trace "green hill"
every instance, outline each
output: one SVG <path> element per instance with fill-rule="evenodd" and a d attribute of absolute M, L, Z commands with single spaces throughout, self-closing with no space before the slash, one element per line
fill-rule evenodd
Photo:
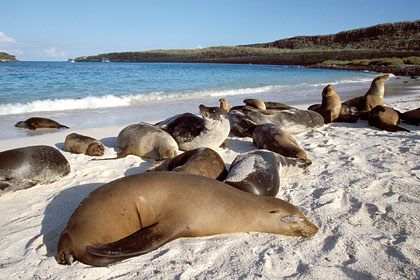
<path fill-rule="evenodd" d="M 403 22 L 382 24 L 369 27 L 351 30 L 329 35 L 319 36 L 301 36 L 285 39 L 263 44 L 249 45 L 255 47 L 289 49 L 364 49 L 387 50 L 401 50 L 420 51 L 420 20 L 412 22 Z"/>
<path fill-rule="evenodd" d="M 392 73 L 402 75 L 420 75 L 420 20 L 412 22 L 405 22 L 382 24 L 370 27 L 352 30 L 330 35 L 314 36 L 300 36 L 276 41 L 268 43 L 227 47 L 214 47 L 190 50 L 158 50 L 135 52 L 122 52 L 101 54 L 92 56 L 79 57 L 74 60 L 80 62 L 100 62 L 107 59 L 112 62 L 182 62 L 258 64 L 315 66 L 327 68 L 331 65 L 340 65 L 340 69 L 356 65 L 358 70 L 363 69 L 375 71 L 378 66 L 393 66 Z M 405 68 L 399 72 L 400 68 Z"/>
<path fill-rule="evenodd" d="M 9 54 L 4 52 L 0 52 L 0 62 L 15 62 L 19 61 L 15 58 L 15 56 Z"/>

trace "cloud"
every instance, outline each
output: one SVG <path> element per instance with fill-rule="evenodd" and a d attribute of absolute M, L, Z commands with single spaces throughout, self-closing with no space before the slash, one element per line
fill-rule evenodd
<path fill-rule="evenodd" d="M 203 46 L 200 44 L 199 43 L 196 47 L 196 49 L 203 49 Z"/>
<path fill-rule="evenodd" d="M 12 44 L 16 43 L 16 40 L 14 38 L 7 36 L 4 32 L 0 31 L 0 44 L 4 43 L 7 44 Z"/>
<path fill-rule="evenodd" d="M 56 58 L 60 57 L 62 58 L 66 57 L 66 55 L 64 51 L 60 51 L 55 47 L 50 47 L 52 48 L 47 48 L 43 51 L 46 56 L 49 57 Z"/>

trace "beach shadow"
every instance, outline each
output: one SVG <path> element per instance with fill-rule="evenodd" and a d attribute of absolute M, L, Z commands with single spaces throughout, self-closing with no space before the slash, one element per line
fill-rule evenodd
<path fill-rule="evenodd" d="M 60 142 L 55 144 L 56 148 L 57 148 L 63 151 L 67 151 L 65 149 L 64 142 Z"/>
<path fill-rule="evenodd" d="M 92 183 L 90 184 L 80 185 L 66 189 L 57 194 L 46 207 L 42 224 L 40 234 L 34 237 L 26 243 L 26 248 L 30 247 L 35 241 L 42 237 L 43 241 L 42 243 L 45 244 L 47 251 L 47 256 L 50 257 L 55 256 L 58 240 L 61 233 L 74 211 L 85 197 L 97 188 L 103 185 L 103 183 Z"/>
<path fill-rule="evenodd" d="M 142 158 L 142 160 L 145 160 L 137 167 L 132 168 L 125 170 L 127 171 L 123 174 L 126 176 L 128 176 L 138 174 L 145 173 L 147 169 L 148 168 L 152 165 L 156 163 L 156 161 L 152 159 L 148 159 Z"/>
<path fill-rule="evenodd" d="M 112 148 L 119 149 L 118 145 L 117 144 L 117 137 L 108 137 L 100 139 L 101 142 L 104 146 Z"/>
<path fill-rule="evenodd" d="M 237 153 L 242 153 L 250 151 L 256 149 L 256 147 L 252 145 L 253 144 L 248 141 L 244 140 L 242 140 L 239 138 L 228 138 L 227 140 L 228 144 L 227 149 Z"/>

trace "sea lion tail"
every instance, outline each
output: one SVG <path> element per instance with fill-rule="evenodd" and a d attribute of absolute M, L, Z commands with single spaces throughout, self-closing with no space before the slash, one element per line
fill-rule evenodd
<path fill-rule="evenodd" d="M 61 130 L 61 128 L 65 129 L 69 129 L 69 127 L 64 125 L 62 125 L 60 124 L 58 128 L 60 128 Z"/>

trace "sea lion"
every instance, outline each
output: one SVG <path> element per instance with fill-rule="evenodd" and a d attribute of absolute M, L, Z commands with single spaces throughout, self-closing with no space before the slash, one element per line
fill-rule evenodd
<path fill-rule="evenodd" d="M 343 102 L 343 104 L 347 105 L 351 107 L 356 107 L 360 112 L 364 112 L 372 110 L 375 107 L 379 105 L 383 105 L 385 88 L 384 83 L 389 79 L 389 75 L 387 74 L 374 78 L 369 89 L 364 96 L 360 96 Z"/>
<path fill-rule="evenodd" d="M 117 154 L 117 158 L 122 158 L 128 155 L 135 155 L 140 157 L 151 158 L 157 160 L 161 160 L 174 157 L 178 154 L 178 145 L 171 135 L 158 127 L 144 122 L 130 125 L 124 128 L 119 134 L 117 138 L 117 145 L 123 151 Z"/>
<path fill-rule="evenodd" d="M 227 173 L 228 173 L 223 160 L 219 154 L 215 151 L 209 148 L 197 148 L 199 149 L 190 150 L 178 155 L 173 158 L 167 159 L 159 164 L 159 165 L 148 171 L 172 171 L 198 175 L 205 176 L 213 179 L 222 180 L 226 177 Z"/>
<path fill-rule="evenodd" d="M 228 104 L 225 98 L 220 98 L 219 100 L 220 108 L 224 109 L 227 112 L 229 112 L 232 107 L 232 105 Z"/>
<path fill-rule="evenodd" d="M 399 112 L 391 108 L 386 106 L 378 105 L 371 110 L 369 114 L 368 121 L 369 125 L 376 127 L 380 129 L 392 132 L 401 131 L 409 132 L 410 131 L 397 125 L 399 122 Z"/>
<path fill-rule="evenodd" d="M 420 121 L 420 108 L 416 108 L 418 109 L 411 110 L 400 114 L 400 119 L 407 123 L 417 125 L 419 125 Z"/>
<path fill-rule="evenodd" d="M 206 147 L 216 149 L 225 141 L 230 131 L 230 124 L 227 112 L 219 107 L 208 107 L 201 104 L 199 107 L 200 114 L 202 118 L 190 113 L 186 113 L 174 116 L 156 124 L 158 126 L 171 134 L 178 144 L 180 149 L 186 151 L 202 147 Z"/>
<path fill-rule="evenodd" d="M 236 136 L 241 137 L 248 137 L 252 138 L 253 131 L 255 127 L 257 124 L 246 117 L 244 113 L 243 114 L 241 110 L 230 110 L 230 111 L 228 115 L 230 123 L 230 133 Z"/>
<path fill-rule="evenodd" d="M 44 184 L 51 183 L 66 175 L 70 172 L 70 166 L 68 162 L 61 152 L 54 148 L 49 146 L 31 146 L 4 151 L 0 153 L 0 192 L 14 191 L 32 187 L 37 184 Z"/>
<path fill-rule="evenodd" d="M 320 114 L 324 119 L 324 123 L 327 124 L 332 122 L 337 119 L 340 115 L 341 107 L 341 101 L 339 95 L 336 93 L 331 84 L 329 84 L 323 89 L 322 94 L 322 102 L 323 103 L 318 106 L 311 105 L 308 109 L 308 110 L 312 110 Z"/>
<path fill-rule="evenodd" d="M 42 128 L 51 128 L 62 129 L 60 128 L 68 129 L 69 127 L 62 125 L 55 121 L 51 119 L 39 117 L 33 117 L 24 121 L 20 121 L 15 124 L 15 127 L 19 128 L 23 128 L 31 130 L 34 130 Z"/>
<path fill-rule="evenodd" d="M 316 112 L 309 110 L 297 110 L 293 109 L 280 111 L 274 114 L 270 115 L 266 115 L 256 110 L 245 108 L 242 110 L 246 118 L 257 124 L 271 123 L 275 125 L 287 133 L 294 134 L 300 133 L 312 129 L 323 126 L 324 120 L 322 116 Z"/>
<path fill-rule="evenodd" d="M 243 102 L 247 105 L 255 108 L 261 110 L 265 110 L 267 109 L 265 104 L 262 100 L 254 98 L 255 99 L 247 98 L 249 99 L 244 99 Z"/>
<path fill-rule="evenodd" d="M 173 240 L 182 237 L 195 237 L 240 232 L 263 232 L 293 236 L 310 237 L 317 233 L 318 228 L 307 219 L 297 207 L 285 201 L 272 197 L 258 196 L 241 191 L 216 180 L 201 176 L 175 172 L 150 172 L 124 177 L 106 184 L 98 188 L 85 198 L 71 216 L 58 241 L 56 259 L 59 264 L 71 264 L 74 258 L 86 264 L 101 266 L 139 255 L 148 253 Z"/>
<path fill-rule="evenodd" d="M 253 132 L 253 142 L 256 147 L 260 149 L 264 149 L 272 151 L 287 157 L 300 158 L 308 161 L 308 163 L 311 163 L 303 149 L 301 149 L 297 142 L 292 138 L 292 136 L 280 129 L 276 125 L 269 123 L 265 123 L 267 124 L 257 125 Z"/>
<path fill-rule="evenodd" d="M 76 133 L 72 133 L 67 135 L 65 139 L 64 146 L 66 151 L 69 152 L 79 154 L 83 154 L 91 156 L 100 156 L 104 155 L 104 147 L 102 143 L 98 140 L 91 137 L 82 135 Z"/>
<path fill-rule="evenodd" d="M 256 150 L 250 152 L 239 154 L 232 163 L 228 174 L 224 182 L 238 189 L 258 195 L 269 196 L 275 196 L 278 192 L 280 184 L 280 178 L 292 177 L 302 174 L 310 164 L 305 159 L 285 157 L 272 151 L 264 150 Z"/>

